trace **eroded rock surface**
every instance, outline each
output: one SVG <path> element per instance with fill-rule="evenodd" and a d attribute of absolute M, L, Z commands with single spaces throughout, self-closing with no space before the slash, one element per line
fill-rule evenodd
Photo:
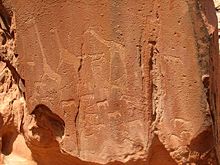
<path fill-rule="evenodd" d="M 44 1 L 40 0 L 24 1 L 7 0 L 2 2 L 0 17 L 1 32 L 0 81 L 1 146 L 2 164 L 21 164 L 58 165 L 105 164 L 172 165 L 179 164 L 218 165 L 218 160 L 218 81 L 218 47 L 217 20 L 213 1 L 199 0 L 136 0 L 110 1 L 100 0 Z"/>

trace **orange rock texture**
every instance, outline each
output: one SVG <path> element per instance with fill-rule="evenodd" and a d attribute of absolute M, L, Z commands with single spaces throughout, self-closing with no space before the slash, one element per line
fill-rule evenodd
<path fill-rule="evenodd" d="M 0 2 L 0 38 L 1 42 L 0 67 L 0 132 L 1 164 L 8 165 L 172 165 L 217 165 L 220 157 L 219 132 L 220 125 L 219 118 L 219 77 L 218 30 L 214 2 L 209 0 L 45 0 L 5 0 Z"/>

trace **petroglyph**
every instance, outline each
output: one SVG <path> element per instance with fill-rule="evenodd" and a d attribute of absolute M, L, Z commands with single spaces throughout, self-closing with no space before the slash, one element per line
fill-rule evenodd
<path fill-rule="evenodd" d="M 88 1 L 84 0 L 70 1 L 28 1 L 20 0 L 18 4 L 13 0 L 4 0 L 0 3 L 6 4 L 5 14 L 12 6 L 13 12 L 8 11 L 9 17 L 15 12 L 17 24 L 16 30 L 11 18 L 0 19 L 0 41 L 3 47 L 2 52 L 9 52 L 8 60 L 14 67 L 17 72 L 12 72 L 9 65 L 4 61 L 0 63 L 0 126 L 4 125 L 4 130 L 0 132 L 0 146 L 2 153 L 2 161 L 9 155 L 12 161 L 20 159 L 13 154 L 19 155 L 24 152 L 24 160 L 30 159 L 41 165 L 56 164 L 74 165 L 83 164 L 113 164 L 161 165 L 190 164 L 215 164 L 216 156 L 214 150 L 219 138 L 217 134 L 213 135 L 211 125 L 215 128 L 218 124 L 218 113 L 209 114 L 211 106 L 205 104 L 213 104 L 213 112 L 218 109 L 218 82 L 216 77 L 218 73 L 217 40 L 218 36 L 209 33 L 210 26 L 204 24 L 211 24 L 215 31 L 214 15 L 205 17 L 212 13 L 211 2 L 202 0 L 194 1 L 185 0 L 181 1 L 173 0 L 161 1 L 157 0 L 123 1 Z M 11 142 L 11 137 L 18 134 L 25 137 L 23 141 L 15 137 L 16 143 Z M 26 84 L 14 78 L 13 73 L 25 79 Z M 0 17 L 4 15 L 4 7 L 0 7 Z M 24 92 L 26 97 L 22 97 L 18 92 Z M 7 159 L 9 164 L 17 164 Z M 27 146 L 21 153 L 18 149 L 22 149 Z M 216 125 L 212 124 L 211 120 L 215 121 Z M 32 164 L 27 161 L 23 164 Z M 204 74 L 209 74 L 209 78 Z M 217 136 L 214 140 L 212 136 Z M 206 101 L 210 99 L 210 103 Z"/>
<path fill-rule="evenodd" d="M 104 39 L 100 36 L 93 30 L 92 29 L 88 29 L 84 34 L 89 33 L 94 37 L 100 42 L 105 45 L 111 50 L 117 50 L 122 52 L 125 52 L 125 48 L 124 45 L 118 43 L 114 41 L 109 41 Z M 122 56 L 126 55 L 123 53 Z"/>
<path fill-rule="evenodd" d="M 43 63 L 43 69 L 44 73 L 43 78 L 46 75 L 50 77 L 48 78 L 50 78 L 58 83 L 58 86 L 62 85 L 61 84 L 61 79 L 62 79 L 60 75 L 58 74 L 53 70 L 52 69 L 48 64 L 46 59 L 46 55 L 45 55 L 43 46 L 40 38 L 40 34 L 36 23 L 34 23 L 34 26 L 38 41 L 41 52 Z"/>
<path fill-rule="evenodd" d="M 61 42 L 59 35 L 57 31 L 57 29 L 53 29 L 49 31 L 51 32 L 51 33 L 55 35 L 55 39 L 57 43 L 59 51 L 60 56 L 60 60 L 59 64 L 61 64 L 63 60 L 64 63 L 74 65 L 75 70 L 77 71 L 78 67 L 79 69 L 80 63 L 80 58 L 82 57 L 78 58 L 74 55 L 76 54 L 71 54 L 66 48 L 65 50 Z"/>
<path fill-rule="evenodd" d="M 84 34 L 90 34 L 95 38 L 101 43 L 108 47 L 109 48 L 110 56 L 110 65 L 111 67 L 110 71 L 111 73 L 109 74 L 114 76 L 117 75 L 117 79 L 124 75 L 122 72 L 125 72 L 123 73 L 127 74 L 127 71 L 126 66 L 124 62 L 126 60 L 125 51 L 126 50 L 124 45 L 118 43 L 114 41 L 109 41 L 104 39 L 100 36 L 93 30 L 92 29 L 88 29 Z M 115 62 L 119 62 L 120 60 L 120 64 L 118 63 L 115 64 Z M 122 74 L 121 76 L 120 74 L 121 72 Z M 117 61 L 116 59 L 117 57 Z M 119 76 L 118 74 L 119 73 Z"/>

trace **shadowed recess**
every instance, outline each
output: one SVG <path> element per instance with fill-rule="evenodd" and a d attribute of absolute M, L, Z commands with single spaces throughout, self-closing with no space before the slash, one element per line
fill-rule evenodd
<path fill-rule="evenodd" d="M 38 105 L 37 105 L 31 114 L 32 115 L 34 115 L 38 126 L 44 128 L 51 130 L 54 136 L 62 138 L 62 137 L 64 134 L 65 123 L 64 122 L 59 116 L 51 111 L 46 105 L 40 104 Z"/>

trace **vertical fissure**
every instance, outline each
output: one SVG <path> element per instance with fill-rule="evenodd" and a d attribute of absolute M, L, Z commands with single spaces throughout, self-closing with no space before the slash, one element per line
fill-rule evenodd
<path fill-rule="evenodd" d="M 142 52 L 143 54 L 142 49 L 142 39 L 143 31 L 142 31 L 137 45 L 136 46 L 138 58 L 138 63 L 140 68 L 141 82 L 141 89 L 143 93 L 144 91 L 143 92 L 144 89 L 144 80 L 143 65 L 143 61 L 142 63 L 143 57 Z"/>
<path fill-rule="evenodd" d="M 81 97 L 79 93 L 79 88 L 81 81 L 81 77 L 80 73 L 82 68 L 83 62 L 83 43 L 81 43 L 80 52 L 79 66 L 77 70 L 78 76 L 78 87 L 77 85 L 78 89 L 77 91 L 78 95 L 78 103 L 77 110 L 74 121 L 75 122 L 76 136 L 76 141 L 78 156 L 80 156 L 80 139 L 78 124 L 79 126 L 79 117 L 81 102 Z"/>
<path fill-rule="evenodd" d="M 159 52 L 157 48 L 156 47 L 157 42 L 155 41 L 148 41 L 148 43 L 150 47 L 150 51 L 149 66 L 150 75 L 152 80 L 151 79 L 152 96 L 152 111 L 151 116 L 152 130 L 156 131 L 156 126 L 159 121 L 161 116 L 161 112 L 162 112 L 159 106 L 160 104 L 161 90 L 160 92 L 161 84 L 160 86 L 161 76 L 159 64 L 157 60 L 158 58 L 157 56 Z"/>
<path fill-rule="evenodd" d="M 77 147 L 77 151 L 79 157 L 80 156 L 80 152 L 79 137 L 78 125 L 79 115 L 80 105 L 80 101 L 79 99 L 77 110 L 75 117 L 74 123 L 75 122 L 76 136 L 76 141 L 77 145 L 76 143 Z"/>
<path fill-rule="evenodd" d="M 154 101 L 153 102 L 154 98 L 155 88 L 154 89 L 153 75 L 154 63 L 155 65 L 156 61 L 152 61 L 157 59 L 154 59 L 154 47 L 156 44 L 156 42 L 152 42 L 150 41 L 148 42 L 150 46 L 150 56 L 148 64 L 149 66 L 149 73 L 151 81 L 150 83 L 151 93 L 152 109 L 151 117 L 152 123 L 156 120 L 156 115 Z"/>

